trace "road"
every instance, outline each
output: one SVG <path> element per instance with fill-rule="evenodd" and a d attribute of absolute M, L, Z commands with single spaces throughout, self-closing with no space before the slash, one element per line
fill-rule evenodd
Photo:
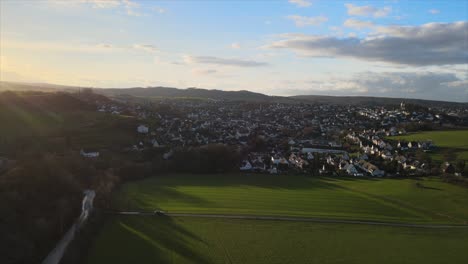
<path fill-rule="evenodd" d="M 43 264 L 58 264 L 62 258 L 67 248 L 70 243 L 74 238 L 76 233 L 86 220 L 89 216 L 93 208 L 93 202 L 95 195 L 95 191 L 91 190 L 84 190 L 84 197 L 82 201 L 82 209 L 81 213 L 79 217 L 72 226 L 57 244 L 55 248 L 49 253 L 42 263 Z"/>
<path fill-rule="evenodd" d="M 305 222 L 328 223 L 356 224 L 367 225 L 385 226 L 402 227 L 429 228 L 468 228 L 468 225 L 458 225 L 436 224 L 423 224 L 405 223 L 385 222 L 373 221 L 357 220 L 335 219 L 313 218 L 292 217 L 280 216 L 271 216 L 249 215 L 213 214 L 203 214 L 181 213 L 167 213 L 164 215 L 171 217 L 185 217 L 208 218 L 236 219 L 255 220 L 285 221 Z M 113 214 L 128 215 L 153 216 L 156 215 L 152 212 L 124 211 L 119 212 L 108 212 Z"/>

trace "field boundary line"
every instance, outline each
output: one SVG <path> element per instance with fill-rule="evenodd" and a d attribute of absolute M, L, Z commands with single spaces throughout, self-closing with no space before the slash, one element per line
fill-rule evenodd
<path fill-rule="evenodd" d="M 404 227 L 427 228 L 468 228 L 468 225 L 432 224 L 424 224 L 391 222 L 371 221 L 363 220 L 322 218 L 293 217 L 283 216 L 274 216 L 252 215 L 219 214 L 208 214 L 186 213 L 166 213 L 162 216 L 156 216 L 159 217 L 183 217 L 206 218 L 236 219 L 253 220 L 287 221 L 300 222 L 332 223 L 353 224 L 383 226 Z M 141 212 L 133 211 L 131 212 L 124 211 L 120 212 L 108 212 L 106 213 L 121 215 L 150 216 L 155 216 L 154 212 Z"/>

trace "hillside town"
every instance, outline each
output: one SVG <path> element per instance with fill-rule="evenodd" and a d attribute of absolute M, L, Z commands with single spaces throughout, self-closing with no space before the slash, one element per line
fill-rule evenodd
<path fill-rule="evenodd" d="M 184 149 L 213 144 L 221 144 L 229 146 L 240 153 L 239 167 L 240 171 L 276 174 L 294 172 L 329 175 L 371 176 L 376 177 L 406 175 L 430 175 L 435 170 L 429 154 L 439 147 L 430 140 L 412 141 L 396 140 L 394 136 L 404 135 L 411 131 L 454 128 L 467 124 L 467 109 L 428 108 L 402 103 L 396 106 L 360 106 L 356 105 L 256 103 L 208 100 L 163 100 L 144 104 L 101 105 L 97 111 L 112 114 L 129 113 L 138 117 L 140 124 L 134 129 L 138 139 L 133 146 L 129 146 L 128 151 L 141 151 L 154 148 L 163 149 L 162 158 L 170 160 L 175 148 Z M 455 173 L 454 164 L 446 162 L 436 169 L 446 173 Z M 97 157 L 100 153 L 81 153 L 84 155 Z"/>

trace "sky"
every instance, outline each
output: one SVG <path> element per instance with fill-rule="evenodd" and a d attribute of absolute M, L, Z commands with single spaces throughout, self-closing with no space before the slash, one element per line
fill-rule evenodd
<path fill-rule="evenodd" d="M 274 0 L 252 1 L 212 1 L 87 0 L 0 0 L 0 81 L 45 83 L 110 88 L 162 86 L 181 88 L 194 87 L 225 90 L 247 90 L 273 95 L 303 95 L 307 94 L 399 97 L 468 102 L 468 0 L 434 1 L 402 1 Z"/>

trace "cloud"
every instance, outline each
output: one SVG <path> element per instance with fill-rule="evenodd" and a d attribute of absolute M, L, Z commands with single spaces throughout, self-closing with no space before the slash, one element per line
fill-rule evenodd
<path fill-rule="evenodd" d="M 255 67 L 266 66 L 269 64 L 268 63 L 249 60 L 238 59 L 226 58 L 222 58 L 211 56 L 184 56 L 184 61 L 187 63 L 209 64 L 220 65 L 230 66 L 243 67 Z"/>
<path fill-rule="evenodd" d="M 464 64 L 468 64 L 468 43 L 466 40 L 466 33 L 468 30 L 468 22 L 464 21 L 463 22 L 445 23 L 431 23 L 418 26 L 399 26 L 377 27 L 376 32 L 372 35 L 366 38 L 340 38 L 328 36 L 297 34 L 283 34 L 281 39 L 266 46 L 268 48 L 274 48 L 289 49 L 295 51 L 303 56 L 322 57 L 345 57 L 371 61 L 380 61 L 392 63 L 418 66 Z"/>
<path fill-rule="evenodd" d="M 231 46 L 232 49 L 240 49 L 241 47 L 242 46 L 238 43 L 232 43 Z"/>
<path fill-rule="evenodd" d="M 156 12 L 160 14 L 166 13 L 167 11 L 166 9 L 159 7 L 153 7 L 152 9 Z"/>
<path fill-rule="evenodd" d="M 192 72 L 193 73 L 197 75 L 211 75 L 217 73 L 217 70 L 211 69 L 193 69 Z"/>
<path fill-rule="evenodd" d="M 440 10 L 435 9 L 432 9 L 428 10 L 429 13 L 434 14 L 439 14 L 440 12 Z"/>
<path fill-rule="evenodd" d="M 374 23 L 373 23 L 369 21 L 363 21 L 351 18 L 345 21 L 343 25 L 346 27 L 353 28 L 357 29 L 370 28 L 374 27 Z"/>
<path fill-rule="evenodd" d="M 287 18 L 294 21 L 296 25 L 296 26 L 300 27 L 309 26 L 316 26 L 328 21 L 328 18 L 324 16 L 310 17 L 301 16 L 297 15 L 291 15 L 287 17 Z"/>
<path fill-rule="evenodd" d="M 312 5 L 312 2 L 307 0 L 288 0 L 289 3 L 294 4 L 299 7 L 308 7 Z"/>
<path fill-rule="evenodd" d="M 93 8 L 98 9 L 110 9 L 119 8 L 124 10 L 126 15 L 133 16 L 143 16 L 147 15 L 136 10 L 140 9 L 140 4 L 132 0 L 73 0 L 69 1 L 63 0 L 49 0 L 50 3 L 57 4 L 63 6 L 74 6 L 82 4 L 83 5 L 87 5 Z"/>
<path fill-rule="evenodd" d="M 116 0 L 80 0 L 79 3 L 84 3 L 89 4 L 94 8 L 114 8 L 119 6 L 124 3 L 122 2 L 124 1 Z"/>
<path fill-rule="evenodd" d="M 293 81 L 289 83 L 290 90 L 289 94 L 311 94 L 334 95 L 373 96 L 387 97 L 416 98 L 434 100 L 468 102 L 468 81 L 459 79 L 452 73 L 416 72 L 361 72 L 349 77 L 343 78 L 330 77 L 324 80 L 307 80 L 296 83 Z"/>
<path fill-rule="evenodd" d="M 133 49 L 140 50 L 152 53 L 157 52 L 158 50 L 154 45 L 148 44 L 134 44 L 132 47 Z"/>
<path fill-rule="evenodd" d="M 358 6 L 351 4 L 345 4 L 347 11 L 348 14 L 354 16 L 365 16 L 382 17 L 386 17 L 392 10 L 392 8 L 388 6 L 381 8 L 380 9 L 372 6 Z"/>

